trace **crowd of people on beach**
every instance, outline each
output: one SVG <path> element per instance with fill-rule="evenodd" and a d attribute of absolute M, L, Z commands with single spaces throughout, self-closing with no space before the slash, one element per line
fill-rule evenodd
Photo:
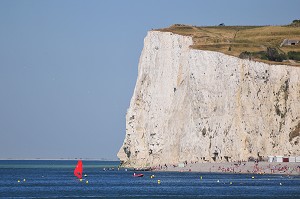
<path fill-rule="evenodd" d="M 300 165 L 297 166 L 297 167 L 285 164 L 267 164 L 269 165 L 263 164 L 259 164 L 259 162 L 256 162 L 252 165 L 250 165 L 246 167 L 246 163 L 240 164 L 232 164 L 228 167 L 224 167 L 220 166 L 218 167 L 218 171 L 222 172 L 237 173 L 245 173 L 264 174 L 291 174 L 296 173 L 300 174 Z"/>
<path fill-rule="evenodd" d="M 273 174 L 300 175 L 300 164 L 295 163 L 291 164 L 283 163 L 275 163 L 261 162 L 257 161 L 251 162 L 242 161 L 222 163 L 201 163 L 193 162 L 189 163 L 186 161 L 184 161 L 181 166 L 173 164 L 170 165 L 164 164 L 149 168 L 154 171 L 192 171 L 205 172 L 228 173 L 241 173 L 264 174 Z"/>

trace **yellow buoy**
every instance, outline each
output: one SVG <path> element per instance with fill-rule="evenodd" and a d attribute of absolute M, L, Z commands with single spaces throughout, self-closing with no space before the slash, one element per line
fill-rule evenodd
<path fill-rule="evenodd" d="M 83 179 L 80 179 L 80 183 L 82 180 Z"/>
<path fill-rule="evenodd" d="M 252 176 L 252 180 L 253 179 L 256 177 Z"/>
<path fill-rule="evenodd" d="M 23 179 L 24 183 L 26 180 L 27 179 Z"/>
<path fill-rule="evenodd" d="M 87 184 L 90 182 L 86 181 L 86 185 Z"/>
<path fill-rule="evenodd" d="M 18 184 L 20 181 L 21 180 L 18 180 Z"/>
<path fill-rule="evenodd" d="M 202 176 L 200 176 L 201 181 L 202 180 Z"/>
<path fill-rule="evenodd" d="M 161 182 L 159 179 L 158 181 L 157 181 L 159 185 Z"/>

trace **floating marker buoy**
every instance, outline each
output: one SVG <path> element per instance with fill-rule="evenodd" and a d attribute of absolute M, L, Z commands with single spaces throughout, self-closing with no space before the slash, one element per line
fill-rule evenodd
<path fill-rule="evenodd" d="M 201 181 L 202 180 L 202 176 L 200 176 Z"/>
<path fill-rule="evenodd" d="M 86 181 L 86 185 L 87 184 L 90 182 Z"/>
<path fill-rule="evenodd" d="M 159 185 L 161 182 L 159 179 L 158 181 L 157 181 Z"/>
<path fill-rule="evenodd" d="M 283 183 L 279 183 L 281 187 L 282 184 Z"/>
<path fill-rule="evenodd" d="M 230 182 L 230 185 L 232 185 L 232 182 Z"/>
<path fill-rule="evenodd" d="M 152 175 L 150 177 L 151 179 L 155 177 L 156 176 Z"/>
<path fill-rule="evenodd" d="M 18 183 L 20 183 L 20 180 L 18 180 Z"/>
<path fill-rule="evenodd" d="M 27 179 L 23 179 L 24 183 L 26 180 Z"/>
<path fill-rule="evenodd" d="M 80 179 L 80 183 L 82 180 L 83 179 Z"/>
<path fill-rule="evenodd" d="M 256 177 L 252 176 L 252 180 L 253 179 Z"/>
<path fill-rule="evenodd" d="M 218 183 L 221 181 L 217 180 Z"/>
<path fill-rule="evenodd" d="M 85 174 L 84 177 L 87 177 L 87 174 Z"/>

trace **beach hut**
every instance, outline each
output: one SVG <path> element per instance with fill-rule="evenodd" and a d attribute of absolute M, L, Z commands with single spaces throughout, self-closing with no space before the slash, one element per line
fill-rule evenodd
<path fill-rule="evenodd" d="M 183 168 L 185 166 L 184 163 L 178 163 L 178 167 L 181 168 Z"/>
<path fill-rule="evenodd" d="M 275 162 L 283 162 L 283 156 L 275 156 Z"/>
<path fill-rule="evenodd" d="M 298 164 L 300 161 L 300 156 L 297 156 L 295 159 Z"/>
<path fill-rule="evenodd" d="M 282 159 L 283 161 L 281 162 L 289 162 L 289 157 L 283 157 Z"/>
<path fill-rule="evenodd" d="M 268 156 L 268 162 L 274 162 L 275 161 L 274 156 Z"/>
<path fill-rule="evenodd" d="M 296 162 L 296 157 L 289 157 L 289 162 Z"/>

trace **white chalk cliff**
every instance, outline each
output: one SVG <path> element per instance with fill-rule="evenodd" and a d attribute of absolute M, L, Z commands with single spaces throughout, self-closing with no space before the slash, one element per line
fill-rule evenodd
<path fill-rule="evenodd" d="M 250 157 L 266 157 L 270 155 L 300 155 L 300 68 L 283 65 L 273 65 L 242 59 L 216 52 L 190 49 L 193 42 L 191 37 L 183 36 L 167 32 L 149 31 L 144 41 L 144 47 L 139 61 L 138 76 L 135 88 L 126 117 L 126 136 L 118 155 L 124 166 L 141 167 L 152 166 L 162 164 L 174 164 L 185 161 L 203 162 L 207 161 L 214 162 L 246 160 Z"/>

